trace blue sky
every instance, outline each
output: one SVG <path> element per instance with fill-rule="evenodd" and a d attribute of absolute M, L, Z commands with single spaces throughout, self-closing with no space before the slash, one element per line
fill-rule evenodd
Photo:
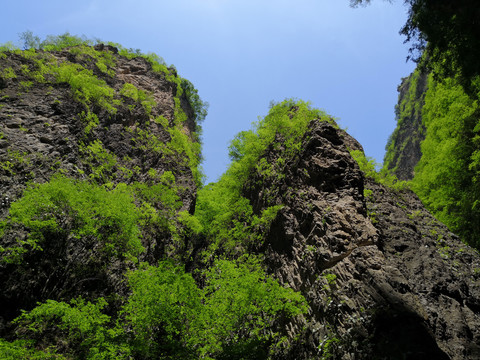
<path fill-rule="evenodd" d="M 271 100 L 278 101 L 292 97 L 311 101 L 314 106 L 339 119 L 339 124 L 364 145 L 366 154 L 381 162 L 388 137 L 395 127 L 394 107 L 397 101 L 397 89 L 402 77 L 408 76 L 415 66 L 405 61 L 409 49 L 398 32 L 406 18 L 406 9 L 401 0 L 393 3 L 377 0 L 367 7 L 354 9 L 349 7 L 349 0 L 135 0 L 86 0 L 79 2 L 60 0 L 14 0 L 2 5 L 2 21 L 0 25 L 0 42 L 17 41 L 19 33 L 30 30 L 42 38 L 50 34 L 57 35 L 65 32 L 119 43 L 128 48 L 138 48 L 145 52 L 154 52 L 176 67 L 180 75 L 190 80 L 197 88 L 201 97 L 210 104 L 209 113 L 203 125 L 204 161 L 203 166 L 208 182 L 216 180 L 228 166 L 228 143 L 240 131 L 249 129 L 258 116 L 266 115 Z"/>

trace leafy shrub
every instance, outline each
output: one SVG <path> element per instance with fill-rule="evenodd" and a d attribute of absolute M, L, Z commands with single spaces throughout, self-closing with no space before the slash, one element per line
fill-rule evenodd
<path fill-rule="evenodd" d="M 176 266 L 168 261 L 162 262 L 156 267 L 146 266 L 129 274 L 129 282 L 132 289 L 132 293 L 124 310 L 126 322 L 133 326 L 135 334 L 135 348 L 142 358 L 211 358 L 241 348 L 246 352 L 254 342 L 263 344 L 263 348 L 268 347 L 270 341 L 280 341 L 276 333 L 271 333 L 270 328 L 274 320 L 282 316 L 291 317 L 306 312 L 306 305 L 302 296 L 290 289 L 283 288 L 276 281 L 265 275 L 257 261 L 249 260 L 243 263 L 219 260 L 205 273 L 206 285 L 204 289 L 199 289 L 190 274 L 184 272 L 183 268 Z"/>
<path fill-rule="evenodd" d="M 32 185 L 26 189 L 22 197 L 11 205 L 9 217 L 1 223 L 3 233 L 17 226 L 22 226 L 29 231 L 26 240 L 18 239 L 16 244 L 10 247 L 0 249 L 6 262 L 20 261 L 23 253 L 33 250 L 41 251 L 44 243 L 53 237 L 62 238 L 68 241 L 98 242 L 103 253 L 108 256 L 133 258 L 143 251 L 140 240 L 140 231 L 137 225 L 142 215 L 135 205 L 131 196 L 124 186 L 119 186 L 111 191 L 83 181 L 75 181 L 62 176 L 55 176 L 48 183 L 37 185 Z"/>
<path fill-rule="evenodd" d="M 56 80 L 61 83 L 64 82 L 69 84 L 77 100 L 88 105 L 94 102 L 111 113 L 115 113 L 117 110 L 114 106 L 120 104 L 118 100 L 114 100 L 115 91 L 107 85 L 105 81 L 95 76 L 91 70 L 86 69 L 79 64 L 69 63 L 61 63 L 56 67 L 52 67 L 51 71 L 55 76 Z"/>
<path fill-rule="evenodd" d="M 6 80 L 16 78 L 16 76 L 15 71 L 10 67 L 6 67 L 8 68 L 4 68 L 1 72 L 0 70 L 0 77 L 1 77 Z"/>
<path fill-rule="evenodd" d="M 171 262 L 162 262 L 156 267 L 146 265 L 138 271 L 132 272 L 129 276 L 129 284 L 132 289 L 132 293 L 124 309 L 126 322 L 133 326 L 134 336 L 134 347 L 142 358 L 169 358 L 175 354 L 180 358 L 190 357 L 193 350 L 188 348 L 186 336 L 191 331 L 192 321 L 200 314 L 201 302 L 200 292 L 190 274 L 186 274 L 182 268 L 174 266 Z"/>
<path fill-rule="evenodd" d="M 84 162 L 88 167 L 90 172 L 89 177 L 101 184 L 109 183 L 112 179 L 117 166 L 118 160 L 116 156 L 105 148 L 100 140 L 96 140 L 87 146 L 81 146 L 80 149 L 84 157 Z M 95 117 L 92 117 L 91 121 L 95 122 Z"/>
<path fill-rule="evenodd" d="M 75 35 L 72 35 L 68 32 L 60 35 L 47 35 L 46 39 L 40 42 L 39 48 L 46 51 L 59 51 L 69 47 L 77 46 L 82 45 L 93 45 L 99 41 L 90 40 L 84 36 L 80 37 Z"/>
<path fill-rule="evenodd" d="M 20 359 L 31 360 L 62 360 L 67 358 L 59 354 L 56 354 L 54 349 L 50 348 L 43 350 L 38 350 L 34 349 L 33 345 L 33 341 L 29 340 L 17 340 L 10 342 L 0 338 L 0 358 L 4 360 L 16 360 Z"/>
<path fill-rule="evenodd" d="M 382 168 L 379 172 L 377 170 L 378 165 L 373 158 L 366 157 L 362 151 L 358 150 L 351 150 L 350 152 L 351 156 L 355 159 L 364 175 L 374 180 L 379 183 L 389 187 L 396 190 L 403 190 L 409 188 L 409 183 L 406 181 L 400 181 L 396 176 L 391 174 L 386 168 Z"/>
<path fill-rule="evenodd" d="M 143 106 L 148 115 L 150 114 L 153 108 L 157 105 L 155 101 L 152 96 L 144 91 L 137 88 L 132 84 L 128 83 L 125 83 L 119 93 L 124 96 L 132 99 L 133 101 L 138 102 Z"/>
<path fill-rule="evenodd" d="M 101 312 L 107 304 L 103 298 L 99 298 L 96 303 L 86 302 L 80 298 L 67 303 L 48 300 L 28 312 L 24 312 L 14 322 L 19 325 L 17 332 L 24 338 L 32 340 L 37 348 L 48 348 L 53 346 L 52 342 L 60 340 L 56 345 L 57 349 L 70 358 L 87 359 L 130 359 L 130 348 L 125 342 L 124 330 L 120 327 L 111 326 L 111 317 Z"/>

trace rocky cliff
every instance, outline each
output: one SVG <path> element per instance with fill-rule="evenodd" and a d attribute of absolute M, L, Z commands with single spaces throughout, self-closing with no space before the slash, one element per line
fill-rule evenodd
<path fill-rule="evenodd" d="M 363 152 L 361 145 L 324 116 L 289 102 L 270 111 L 279 113 L 278 129 L 257 128 L 274 136 L 261 146 L 251 146 L 257 157 L 249 158 L 250 168 L 219 191 L 238 191 L 239 202 L 210 205 L 225 205 L 218 218 L 207 217 L 203 230 L 197 223 L 208 202 L 197 194 L 199 150 L 196 134 L 195 105 L 187 90 L 191 88 L 171 69 L 143 57 L 125 54 L 113 47 L 102 45 L 49 52 L 21 51 L 3 53 L 0 61 L 1 191 L 0 336 L 14 343 L 29 331 L 33 334 L 26 346 L 53 356 L 44 358 L 90 358 L 99 338 L 116 344 L 101 353 L 114 358 L 176 358 L 373 359 L 480 359 L 480 255 L 462 242 L 426 210 L 412 191 L 392 189 L 365 176 L 350 151 Z M 215 263 L 214 257 L 241 257 L 248 254 L 260 258 L 264 268 L 279 283 L 304 295 L 308 311 L 291 319 L 280 315 L 274 322 L 262 321 L 264 329 L 252 328 L 259 303 L 251 304 L 251 310 L 223 341 L 224 348 L 215 343 L 215 352 L 201 352 L 202 344 L 183 342 L 180 330 L 171 335 L 165 319 L 147 328 L 135 328 L 136 317 L 128 316 L 130 293 L 124 275 L 139 267 L 139 260 L 154 264 L 167 258 L 193 271 L 198 286 L 208 290 L 201 303 L 208 305 L 208 297 L 217 290 L 208 287 L 208 272 L 200 272 Z M 39 328 L 22 326 L 22 321 L 11 322 L 23 310 L 31 311 L 39 301 L 69 301 L 80 296 L 89 302 L 103 297 L 109 302 L 105 313 L 112 317 L 121 309 L 115 327 L 104 333 L 100 321 L 93 330 L 82 327 L 82 333 L 95 333 L 95 340 L 83 339 L 64 323 L 58 332 L 53 314 Z M 173 282 L 158 294 L 153 282 L 144 294 L 177 296 L 182 283 Z M 189 301 L 172 301 L 171 306 L 181 314 L 181 326 L 195 323 L 187 317 Z M 240 159 L 253 133 L 244 132 L 232 157 Z M 308 119 L 303 133 L 295 123 L 291 127 L 299 140 L 289 138 L 284 124 Z M 162 346 L 157 354 L 141 347 L 140 339 Z M 164 318 L 160 314 L 147 313 L 146 322 Z M 162 301 L 153 299 L 146 308 L 151 312 Z M 209 231 L 219 224 L 228 231 Z M 219 330 L 212 327 L 205 333 L 214 334 Z M 286 336 L 274 347 L 276 337 Z M 199 302 L 193 314 L 201 314 Z M 115 339 L 123 322 L 123 334 Z M 190 285 L 184 293 L 195 294 Z M 268 305 L 259 311 L 269 313 Z M 216 185 L 204 188 L 206 193 Z M 0 351 L 6 347 L 2 339 Z"/>
<path fill-rule="evenodd" d="M 96 242 L 102 233 L 107 238 L 120 236 L 115 227 L 124 226 L 117 215 L 108 216 L 96 210 L 82 217 L 83 207 L 105 205 L 107 209 L 118 205 L 125 213 L 131 199 L 125 198 L 126 204 L 116 204 L 100 198 L 108 193 L 94 195 L 94 188 L 82 189 L 64 179 L 84 181 L 103 189 L 114 189 L 122 184 L 133 191 L 137 207 L 154 207 L 164 220 L 160 222 L 151 220 L 141 226 L 142 259 L 155 262 L 167 252 L 175 253 L 170 227 L 181 226 L 172 214 L 182 210 L 194 212 L 197 182 L 194 173 L 200 157 L 196 135 L 195 114 L 176 71 L 148 58 L 128 54 L 120 55 L 117 47 L 98 45 L 94 47 L 82 46 L 47 52 L 31 50 L 1 53 L 0 112 L 0 177 L 1 219 L 5 220 L 10 211 L 10 220 L 3 223 L 1 249 L 4 260 L 0 266 L 1 291 L 0 298 L 0 317 L 6 322 L 19 315 L 19 309 L 29 309 L 39 301 L 68 299 L 81 294 L 91 298 L 122 292 L 123 273 L 134 265 L 120 254 L 104 254 Z M 27 188 L 34 197 L 31 204 L 22 203 L 35 214 L 28 221 L 12 216 L 11 204 L 21 203 Z M 50 196 L 47 187 L 54 175 L 64 180 L 53 182 L 54 187 L 66 186 L 66 190 Z M 54 219 L 56 225 L 36 224 L 30 222 L 50 216 Z M 86 222 L 102 218 L 107 219 L 87 232 Z M 63 197 L 42 209 L 42 202 L 55 197 Z M 20 263 L 14 256 L 25 251 L 24 257 Z M 78 190 L 78 200 L 67 197 Z M 33 244 L 32 232 L 39 232 Z M 90 199 L 86 191 L 92 191 Z"/>
<path fill-rule="evenodd" d="M 421 143 L 425 138 L 425 127 L 422 121 L 422 110 L 427 89 L 428 77 L 428 73 L 417 70 L 402 81 L 398 88 L 398 103 L 395 110 L 397 126 L 391 135 L 386 146 L 386 152 L 384 160 L 384 166 L 401 180 L 411 180 L 414 176 L 414 169 L 422 156 L 421 147 Z"/>
<path fill-rule="evenodd" d="M 474 359 L 480 357 L 480 299 L 480 258 L 478 253 L 464 244 L 425 209 L 415 194 L 408 190 L 396 191 L 364 177 L 348 150 L 361 147 L 351 137 L 327 123 L 313 122 L 303 141 L 299 156 L 287 165 L 285 179 L 276 184 L 254 177 L 250 184 L 265 184 L 261 187 L 249 187 L 250 198 L 255 207 L 262 208 L 262 193 L 276 194 L 274 202 L 285 204 L 270 228 L 263 250 L 268 268 L 278 279 L 303 293 L 312 307 L 304 323 L 292 325 L 292 333 L 301 332 L 300 341 L 290 358 L 312 358 L 330 355 L 336 359 Z M 282 154 L 278 150 L 266 153 L 269 162 L 275 162 Z"/>
<path fill-rule="evenodd" d="M 383 171 L 388 171 L 403 180 L 411 180 L 412 188 L 430 211 L 465 242 L 478 249 L 480 248 L 479 238 L 480 230 L 480 210 L 477 206 L 480 194 L 478 184 L 480 165 L 480 152 L 478 136 L 480 113 L 478 91 L 472 91 L 479 83 L 479 77 L 463 81 L 458 77 L 443 77 L 433 71 L 429 76 L 418 67 L 399 87 L 399 101 L 396 107 L 397 125 L 387 144 Z"/>

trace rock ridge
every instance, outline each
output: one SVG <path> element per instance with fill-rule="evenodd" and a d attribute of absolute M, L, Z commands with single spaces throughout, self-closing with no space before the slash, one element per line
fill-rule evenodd
<path fill-rule="evenodd" d="M 477 359 L 480 355 L 480 316 L 479 309 L 480 289 L 480 258 L 477 252 L 463 243 L 425 209 L 416 195 L 408 190 L 396 191 L 365 177 L 350 154 L 352 138 L 344 132 L 325 122 L 313 122 L 305 135 L 299 155 L 286 165 L 284 178 L 275 183 L 262 181 L 260 173 L 253 175 L 246 192 L 255 209 L 261 209 L 272 204 L 285 204 L 273 222 L 262 249 L 268 269 L 283 283 L 303 293 L 312 308 L 304 323 L 291 324 L 291 335 L 300 334 L 301 339 L 286 358 L 296 359 L 329 356 L 340 359 L 442 359 Z M 282 155 L 280 150 L 272 149 L 265 154 L 268 162 L 273 162 Z M 262 200 L 267 192 L 271 196 L 269 205 Z"/>

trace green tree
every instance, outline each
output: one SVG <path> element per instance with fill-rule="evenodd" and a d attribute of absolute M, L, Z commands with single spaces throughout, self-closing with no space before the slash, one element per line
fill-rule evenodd
<path fill-rule="evenodd" d="M 191 274 L 185 272 L 183 266 L 177 266 L 170 261 L 160 262 L 158 266 L 146 266 L 129 274 L 129 283 L 132 290 L 132 294 L 123 310 L 127 328 L 131 327 L 134 331 L 133 348 L 143 359 L 208 359 L 225 357 L 230 359 L 251 358 L 255 359 L 262 358 L 270 346 L 283 341 L 280 335 L 272 331 L 275 320 L 284 317 L 289 318 L 306 312 L 307 308 L 303 296 L 290 289 L 284 288 L 275 280 L 265 274 L 258 261 L 251 259 L 242 262 L 238 261 L 217 260 L 210 269 L 204 272 L 205 285 L 203 289 L 198 288 Z"/>
<path fill-rule="evenodd" d="M 23 48 L 25 49 L 29 49 L 34 48 L 32 49 L 37 49 L 40 47 L 41 41 L 39 37 L 34 35 L 32 31 L 28 30 L 20 34 L 20 38 L 23 42 Z"/>
<path fill-rule="evenodd" d="M 454 79 L 447 79 L 441 82 L 437 82 L 430 76 L 429 83 L 429 89 L 425 97 L 425 103 L 422 114 L 426 130 L 426 137 L 422 144 L 422 156 L 415 170 L 415 176 L 413 180 L 413 187 L 427 207 L 444 223 L 471 245 L 480 248 L 480 198 L 479 183 L 480 165 L 478 156 L 479 152 L 480 109 L 477 101 L 473 100 Z"/>
<path fill-rule="evenodd" d="M 470 78 L 480 74 L 480 64 L 477 60 L 480 56 L 480 8 L 480 3 L 475 0 L 404 0 L 409 7 L 407 21 L 400 31 L 406 37 L 406 41 L 412 44 L 410 49 L 412 56 L 416 61 L 420 61 L 443 76 L 452 76 L 459 72 L 463 75 L 464 85 L 468 89 L 470 85 Z M 351 6 L 367 5 L 371 0 L 350 0 Z M 423 53 L 427 55 L 422 57 Z"/>

